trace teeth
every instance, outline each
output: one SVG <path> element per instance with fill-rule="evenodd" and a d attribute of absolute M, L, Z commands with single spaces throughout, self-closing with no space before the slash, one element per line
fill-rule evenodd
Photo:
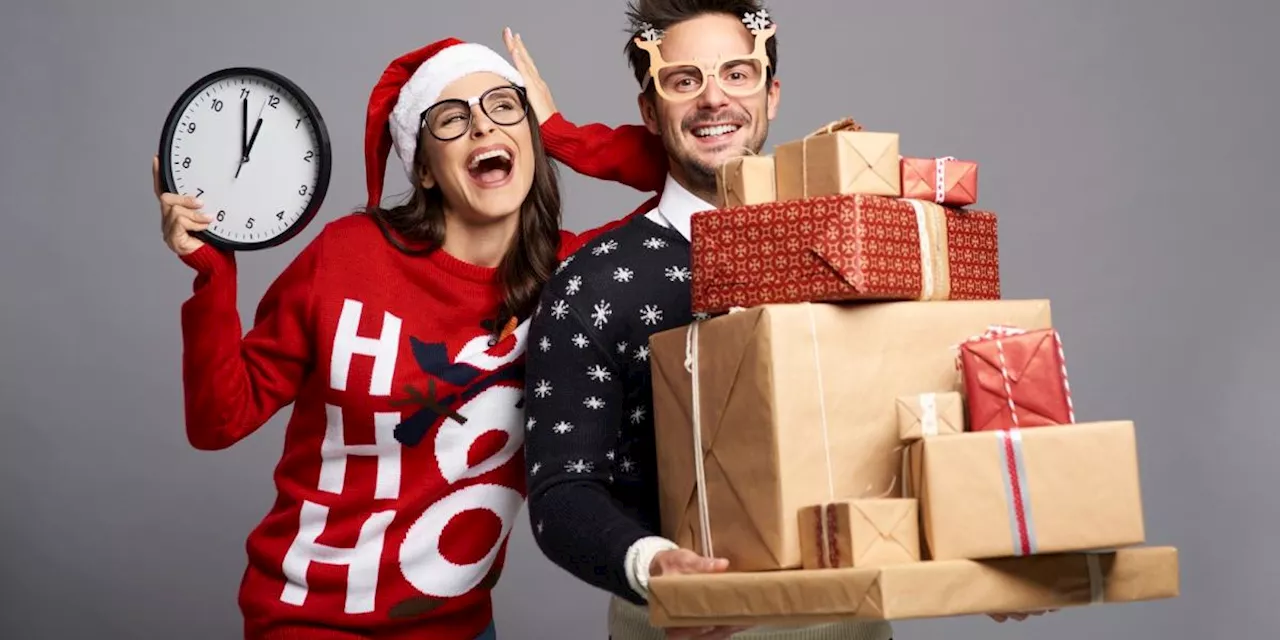
<path fill-rule="evenodd" d="M 492 158 L 502 158 L 508 161 L 512 160 L 510 155 L 505 149 L 495 149 L 475 155 L 471 161 L 469 167 L 473 169 L 477 167 L 482 161 Z"/>
<path fill-rule="evenodd" d="M 707 137 L 732 133 L 741 128 L 736 125 L 720 125 L 718 126 L 706 127 L 694 129 L 694 134 L 699 137 Z"/>

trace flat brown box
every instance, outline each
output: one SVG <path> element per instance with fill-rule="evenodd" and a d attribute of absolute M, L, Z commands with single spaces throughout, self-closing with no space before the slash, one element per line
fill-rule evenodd
<path fill-rule="evenodd" d="M 952 346 L 996 323 L 1032 328 L 1051 327 L 1050 304 L 1047 300 L 963 301 L 764 305 L 698 323 L 697 348 L 702 444 L 708 512 L 713 555 L 728 558 L 735 570 L 797 569 L 802 563 L 797 514 L 801 508 L 834 500 L 901 495 L 904 444 L 900 440 L 894 399 L 906 395 L 959 388 Z M 685 369 L 686 327 L 657 333 L 650 339 L 662 535 L 687 548 L 702 551 L 692 432 L 691 373 Z"/>
<path fill-rule="evenodd" d="M 1144 547 L 1097 554 L 1058 554 L 976 561 L 972 560 L 931 561 L 871 568 L 802 570 L 770 572 L 656 576 L 650 580 L 650 623 L 660 628 L 723 625 L 804 625 L 853 619 L 898 620 L 1031 611 L 1176 598 L 1180 595 L 1179 557 L 1176 547 Z"/>
<path fill-rule="evenodd" d="M 899 134 L 887 132 L 847 131 L 833 131 L 776 145 L 774 152 L 776 168 L 776 194 L 779 201 L 834 195 L 858 194 L 901 197 L 901 170 L 899 150 Z"/>
<path fill-rule="evenodd" d="M 974 432 L 920 440 L 910 445 L 911 493 L 919 498 L 926 557 L 933 559 L 977 559 L 1019 555 L 1120 548 L 1146 542 L 1134 426 L 1130 421 L 1111 421 L 999 431 Z"/>
<path fill-rule="evenodd" d="M 725 208 L 774 202 L 776 198 L 775 173 L 775 164 L 773 156 L 744 156 L 730 159 L 718 167 L 716 175 L 721 209 Z"/>
<path fill-rule="evenodd" d="M 806 507 L 799 513 L 799 523 L 803 569 L 855 567 L 870 567 L 921 561 L 918 506 L 916 499 L 884 498 L 842 501 Z"/>
<path fill-rule="evenodd" d="M 961 394 L 956 392 L 914 394 L 898 398 L 896 402 L 900 437 L 905 443 L 932 436 L 957 434 L 965 431 L 963 398 Z"/>

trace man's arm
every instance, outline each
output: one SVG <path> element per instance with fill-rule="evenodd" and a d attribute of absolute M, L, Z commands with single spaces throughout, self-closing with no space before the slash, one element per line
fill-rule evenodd
<path fill-rule="evenodd" d="M 526 374 L 526 457 L 528 465 L 529 511 L 538 545 L 549 559 L 585 582 L 642 605 L 643 580 L 655 550 L 669 545 L 621 510 L 609 492 L 612 475 L 612 461 L 624 416 L 623 374 L 611 354 L 610 344 L 582 314 L 590 315 L 591 307 L 577 308 L 560 296 L 568 285 L 566 278 L 554 278 L 543 294 L 541 310 L 531 322 Z M 590 305 L 588 290 L 575 294 L 573 301 Z"/>

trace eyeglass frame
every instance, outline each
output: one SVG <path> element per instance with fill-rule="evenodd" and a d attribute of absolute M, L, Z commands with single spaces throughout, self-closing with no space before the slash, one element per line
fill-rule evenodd
<path fill-rule="evenodd" d="M 766 87 L 772 66 L 768 56 L 766 46 L 768 39 L 776 33 L 776 25 L 771 25 L 763 29 L 752 31 L 755 37 L 753 53 L 743 56 L 737 56 L 726 59 L 717 59 L 713 64 L 696 61 L 666 61 L 661 52 L 659 46 L 664 40 L 660 37 L 653 39 L 635 38 L 634 42 L 642 50 L 649 54 L 650 66 L 643 89 L 647 90 L 651 84 L 657 93 L 667 101 L 675 103 L 687 102 L 695 99 L 702 95 L 711 81 L 715 82 L 724 92 L 737 97 L 746 97 L 757 93 Z M 682 95 L 676 98 L 668 95 L 662 87 L 657 74 L 670 67 L 694 67 L 713 80 L 704 80 L 696 93 Z M 756 61 L 761 64 L 761 78 L 758 86 L 740 95 L 727 89 L 720 81 L 720 70 L 728 62 Z"/>
<path fill-rule="evenodd" d="M 429 106 L 420 113 L 419 131 L 424 129 L 434 138 L 442 142 L 447 142 L 459 139 L 467 134 L 471 129 L 474 123 L 474 106 L 479 105 L 486 118 L 498 126 L 508 127 L 517 125 L 524 121 L 528 118 L 530 107 L 526 90 L 522 87 L 512 84 L 491 87 L 480 94 L 469 98 L 451 98 L 438 101 Z M 456 136 L 444 138 L 436 134 L 431 126 L 427 122 L 427 117 L 430 112 L 440 106 L 452 103 L 461 103 L 466 105 L 468 119 L 466 127 Z M 521 106 L 521 118 L 509 124 L 501 124 L 495 121 L 484 106 L 484 100 L 489 94 L 501 90 L 516 90 Z"/>

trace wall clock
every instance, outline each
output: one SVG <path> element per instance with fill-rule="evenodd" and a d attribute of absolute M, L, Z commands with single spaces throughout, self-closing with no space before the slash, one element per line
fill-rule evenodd
<path fill-rule="evenodd" d="M 230 251 L 251 251 L 276 246 L 294 237 L 313 220 L 328 190 L 332 163 L 330 139 L 321 114 L 309 96 L 288 78 L 267 69 L 235 66 L 209 73 L 186 89 L 172 107 L 164 123 L 159 150 L 161 186 L 167 192 L 197 197 L 204 202 L 203 212 L 215 217 L 206 230 L 192 234 L 204 241 Z"/>

